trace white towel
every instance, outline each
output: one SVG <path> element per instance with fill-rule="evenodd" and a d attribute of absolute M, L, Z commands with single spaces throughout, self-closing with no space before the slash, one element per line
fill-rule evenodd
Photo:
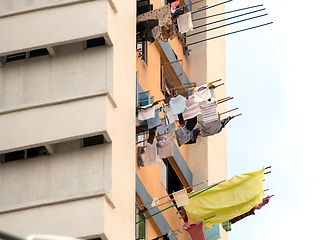
<path fill-rule="evenodd" d="M 173 193 L 173 195 L 177 205 L 177 207 L 182 207 L 180 206 L 188 205 L 190 204 L 187 193 L 186 189 L 183 189 L 181 190 Z"/>
<path fill-rule="evenodd" d="M 181 32 L 182 34 L 193 30 L 192 18 L 191 17 L 191 12 L 187 12 L 187 13 L 180 16 L 177 20 L 179 30 L 180 34 Z"/>

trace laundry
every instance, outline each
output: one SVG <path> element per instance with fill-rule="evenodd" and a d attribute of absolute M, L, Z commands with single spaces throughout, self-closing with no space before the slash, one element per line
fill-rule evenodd
<path fill-rule="evenodd" d="M 148 143 L 147 144 L 145 155 L 145 164 L 144 162 L 145 167 L 160 163 L 162 161 L 157 153 L 156 141 L 152 144 Z"/>
<path fill-rule="evenodd" d="M 164 110 L 166 115 L 167 115 L 169 122 L 169 124 L 171 124 L 175 122 L 177 119 L 178 121 L 178 118 L 176 114 L 174 117 L 172 110 L 170 106 L 164 106 L 163 108 Z"/>
<path fill-rule="evenodd" d="M 147 12 L 142 14 L 138 15 L 136 19 L 136 23 L 138 23 L 150 20 L 158 20 L 158 24 L 160 27 L 165 25 L 167 22 L 171 20 L 172 16 L 170 10 L 170 5 L 167 5 L 160 8 L 153 10 Z"/>
<path fill-rule="evenodd" d="M 225 221 L 221 223 L 221 224 L 223 228 L 226 232 L 231 231 L 231 225 L 230 221 Z"/>
<path fill-rule="evenodd" d="M 178 0 L 176 1 L 171 3 L 171 12 L 174 13 L 175 11 L 175 10 L 180 3 L 180 1 Z"/>
<path fill-rule="evenodd" d="M 175 132 L 177 143 L 179 147 L 185 143 L 190 140 L 191 134 L 191 132 L 184 126 L 182 127 L 177 129 Z"/>
<path fill-rule="evenodd" d="M 191 12 L 187 12 L 187 13 L 182 15 L 177 18 L 178 28 L 179 28 L 179 32 L 183 34 L 183 33 L 187 33 L 188 31 L 192 31 L 193 29 L 193 25 L 192 21 Z"/>
<path fill-rule="evenodd" d="M 194 94 L 195 99 L 193 100 L 196 102 L 203 102 L 209 100 L 207 99 L 211 99 L 211 94 L 209 90 L 208 84 L 206 84 L 195 88 L 193 92 Z"/>
<path fill-rule="evenodd" d="M 186 126 L 185 124 L 186 128 L 190 131 L 194 131 L 193 130 L 197 123 L 197 116 L 196 116 L 192 118 L 187 120 L 186 122 Z"/>
<path fill-rule="evenodd" d="M 206 240 L 205 237 L 203 230 L 203 220 L 197 222 L 196 223 L 189 226 L 186 230 L 190 235 L 192 239 L 193 240 Z"/>
<path fill-rule="evenodd" d="M 217 120 L 218 120 L 218 115 L 216 110 L 217 104 L 217 103 L 215 100 L 214 102 L 205 104 L 205 105 L 200 106 L 201 110 L 202 118 L 204 124 L 208 123 L 213 122 Z"/>
<path fill-rule="evenodd" d="M 211 135 L 217 134 L 220 130 L 222 126 L 220 120 L 216 120 L 218 121 L 210 122 L 205 124 L 204 122 L 200 121 L 198 124 L 198 126 L 201 132 L 201 136 L 204 137 L 213 136 Z"/>
<path fill-rule="evenodd" d="M 173 149 L 172 145 L 174 141 L 174 139 L 173 137 L 167 138 L 167 137 L 165 134 L 158 142 L 159 146 L 158 151 L 159 158 L 163 159 L 164 158 L 171 156 L 173 156 Z"/>
<path fill-rule="evenodd" d="M 181 6 L 183 7 L 176 8 L 174 13 L 172 13 L 172 19 L 175 20 L 182 15 L 183 15 L 187 8 L 185 7 L 187 6 Z"/>
<path fill-rule="evenodd" d="M 186 189 L 183 189 L 179 191 L 173 193 L 173 196 L 177 205 L 177 207 L 182 207 L 180 206 L 188 205 L 189 203 L 189 201 Z"/>
<path fill-rule="evenodd" d="M 178 96 L 174 97 L 171 98 L 169 103 L 173 113 L 173 115 L 178 115 L 179 113 L 183 113 L 186 109 L 186 104 L 185 97 L 184 97 L 181 95 L 176 95 Z"/>
<path fill-rule="evenodd" d="M 271 197 L 269 196 L 268 196 L 261 201 L 263 202 L 253 208 L 256 210 L 259 210 L 260 209 L 267 204 L 268 204 Z"/>
<path fill-rule="evenodd" d="M 141 151 L 142 150 L 138 149 L 137 156 L 137 163 L 139 168 L 142 167 L 144 167 L 144 163 Z"/>
<path fill-rule="evenodd" d="M 199 102 L 195 102 L 195 98 L 194 95 L 192 95 L 188 97 L 188 98 L 185 102 L 186 106 L 186 110 L 182 113 L 185 120 L 187 120 L 196 116 L 199 114 L 201 114 L 201 110 L 200 107 Z"/>
<path fill-rule="evenodd" d="M 229 180 L 223 182 L 206 191 L 199 194 L 194 197 L 189 197 L 190 204 L 185 206 L 184 207 L 190 223 L 195 223 L 209 216 L 215 215 L 215 217 L 205 220 L 204 221 L 204 228 L 210 228 L 215 224 L 229 220 L 249 211 L 255 206 L 262 202 L 262 198 L 264 194 L 263 187 L 264 167 L 263 169 L 233 177 Z"/>
<path fill-rule="evenodd" d="M 220 234 L 219 225 L 220 224 L 215 224 L 212 228 L 204 230 L 204 233 L 206 240 L 216 240 L 221 238 Z"/>
<path fill-rule="evenodd" d="M 174 39 L 176 37 L 176 33 L 174 25 L 172 19 L 165 24 L 165 25 L 161 27 L 159 26 L 155 26 L 151 31 L 153 38 L 157 39 L 159 41 L 163 41 L 167 42 L 169 38 L 170 40 Z"/>
<path fill-rule="evenodd" d="M 141 107 L 138 111 L 138 117 L 136 117 L 140 120 L 148 120 L 146 119 L 154 118 L 155 116 L 155 106 L 152 104 L 148 104 L 150 105 L 147 105 L 143 107 Z"/>
<path fill-rule="evenodd" d="M 157 108 L 156 110 L 155 108 L 154 118 L 147 119 L 148 128 L 150 129 L 160 125 L 162 124 L 161 120 L 159 116 L 159 112 L 161 111 L 161 108 Z"/>
<path fill-rule="evenodd" d="M 214 87 L 210 87 L 210 90 L 211 98 L 216 98 L 216 96 L 215 92 Z"/>
<path fill-rule="evenodd" d="M 152 43 L 155 41 L 155 37 L 153 36 L 152 29 L 158 26 L 158 20 L 149 20 L 147 21 L 141 22 L 137 24 L 136 29 L 136 30 L 138 34 L 142 39 L 142 41 L 148 41 Z"/>
<path fill-rule="evenodd" d="M 218 130 L 218 134 L 227 124 L 231 119 L 232 119 L 234 118 L 230 116 L 222 120 L 221 121 L 221 127 L 219 131 Z"/>
<path fill-rule="evenodd" d="M 181 113 L 177 115 L 178 117 L 179 124 L 182 126 L 183 125 L 184 126 L 185 125 L 185 121 L 183 117 L 182 113 Z"/>
<path fill-rule="evenodd" d="M 193 130 L 189 141 L 184 144 L 192 144 L 196 143 L 197 138 L 200 133 L 200 129 L 198 128 L 197 128 Z"/>
<path fill-rule="evenodd" d="M 255 208 L 253 208 L 247 212 L 240 215 L 234 218 L 229 220 L 230 223 L 232 224 L 236 223 L 236 222 L 241 220 L 246 217 L 251 215 L 255 215 Z"/>
<path fill-rule="evenodd" d="M 153 143 L 155 136 L 156 132 L 155 132 L 157 128 L 158 127 L 155 127 L 148 130 L 149 131 L 149 135 L 147 141 L 148 143 L 153 144 Z"/>

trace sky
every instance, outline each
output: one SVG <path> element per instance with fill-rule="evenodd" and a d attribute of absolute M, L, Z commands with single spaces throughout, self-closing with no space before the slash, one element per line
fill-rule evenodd
<path fill-rule="evenodd" d="M 235 175 L 253 171 L 263 167 L 272 166 L 270 174 L 265 175 L 264 189 L 270 189 L 266 193 L 270 195 L 274 194 L 268 205 L 257 211 L 255 216 L 250 216 L 232 225 L 232 230 L 229 234 L 229 240 L 305 239 L 314 235 L 321 209 L 318 205 L 319 171 L 321 164 L 319 153 L 321 129 L 319 122 L 320 88 L 320 78 L 321 35 L 318 30 L 320 29 L 320 3 L 316 0 L 297 1 L 257 0 L 235 0 L 225 4 L 226 11 L 262 4 L 265 10 L 257 15 L 268 12 L 267 16 L 226 27 L 226 33 L 273 21 L 270 25 L 226 36 L 226 67 L 227 95 L 235 98 L 227 103 L 227 109 L 239 108 L 235 114 L 241 112 L 242 116 L 234 119 L 227 125 L 227 167 L 228 179 Z"/>

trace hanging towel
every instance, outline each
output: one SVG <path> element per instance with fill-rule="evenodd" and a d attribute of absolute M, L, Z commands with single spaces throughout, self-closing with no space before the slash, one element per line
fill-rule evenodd
<path fill-rule="evenodd" d="M 203 219 L 202 221 L 196 222 L 196 223 L 189 226 L 186 230 L 190 235 L 192 239 L 193 240 L 206 240 L 205 237 L 203 230 Z"/>
<path fill-rule="evenodd" d="M 156 117 L 155 116 L 155 106 L 152 105 L 154 104 L 150 104 L 148 105 L 147 105 L 138 110 L 138 120 L 144 120 L 148 119 Z"/>
<path fill-rule="evenodd" d="M 211 94 L 209 90 L 209 88 L 207 84 L 200 86 L 195 88 L 193 92 L 194 94 L 195 99 L 193 100 L 196 102 L 202 102 L 206 101 L 211 98 Z"/>
<path fill-rule="evenodd" d="M 186 212 L 190 223 L 194 223 L 211 216 L 215 215 L 215 217 L 208 219 L 204 221 L 204 227 L 210 228 L 215 224 L 223 222 L 231 219 L 249 211 L 255 206 L 262 202 L 262 198 L 264 194 L 263 187 L 264 168 L 259 170 L 241 175 L 240 176 L 236 175 L 231 179 L 221 183 L 216 186 L 189 199 L 190 203 L 189 205 L 183 206 Z"/>
<path fill-rule="evenodd" d="M 145 155 L 145 164 L 144 162 L 145 167 L 160 163 L 162 161 L 159 157 L 157 153 L 157 151 L 156 140 L 153 144 L 147 143 L 147 145 Z"/>
<path fill-rule="evenodd" d="M 187 13 L 180 16 L 177 20 L 179 31 L 182 34 L 186 33 L 186 32 L 194 30 L 193 29 L 193 25 L 191 16 L 191 12 L 187 12 Z"/>
<path fill-rule="evenodd" d="M 179 113 L 183 113 L 186 109 L 186 102 L 185 97 L 181 96 L 183 95 L 179 95 L 175 97 L 173 97 L 171 98 L 169 103 L 172 110 L 173 115 L 178 115 Z"/>
<path fill-rule="evenodd" d="M 208 229 L 204 230 L 204 233 L 206 240 L 216 240 L 221 238 L 219 230 L 219 224 L 215 224 L 211 229 Z"/>
<path fill-rule="evenodd" d="M 216 110 L 217 104 L 217 103 L 215 100 L 214 102 L 210 103 L 200 106 L 201 110 L 202 117 L 203 121 L 205 124 L 208 123 L 213 122 L 217 120 L 218 120 L 218 115 Z"/>
<path fill-rule="evenodd" d="M 185 101 L 186 103 L 186 110 L 182 113 L 185 120 L 187 120 L 196 116 L 199 114 L 201 114 L 201 110 L 200 107 L 199 102 L 195 102 L 195 98 L 194 95 L 192 95 Z"/>
<path fill-rule="evenodd" d="M 158 148 L 158 152 L 159 158 L 163 159 L 164 158 L 171 156 L 173 156 L 173 146 L 172 148 L 173 139 L 163 139 L 158 142 L 160 147 Z"/>
<path fill-rule="evenodd" d="M 172 110 L 170 106 L 164 106 L 164 110 L 166 115 L 167 115 L 169 122 L 169 124 L 171 124 L 175 122 L 177 119 L 178 121 L 178 118 L 176 114 L 174 117 Z"/>
<path fill-rule="evenodd" d="M 150 129 L 160 125 L 162 124 L 161 121 L 160 116 L 159 118 L 159 113 L 161 110 L 161 108 L 157 108 L 155 111 L 154 116 L 154 118 L 147 119 L 148 128 Z"/>
<path fill-rule="evenodd" d="M 173 193 L 173 195 L 177 205 L 177 207 L 182 207 L 180 206 L 188 205 L 189 203 L 189 201 L 186 189 L 183 189 L 181 190 Z"/>
<path fill-rule="evenodd" d="M 142 22 L 150 20 L 158 20 L 158 25 L 161 27 L 165 25 L 168 21 L 171 21 L 172 16 L 170 10 L 170 5 L 167 5 L 160 8 L 138 15 L 136 19 L 136 23 Z"/>

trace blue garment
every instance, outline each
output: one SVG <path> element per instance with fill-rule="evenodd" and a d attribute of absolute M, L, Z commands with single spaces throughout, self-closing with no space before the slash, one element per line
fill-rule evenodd
<path fill-rule="evenodd" d="M 181 95 L 176 96 L 178 97 L 173 97 L 171 98 L 169 103 L 172 110 L 173 115 L 177 115 L 184 112 L 186 109 L 186 98 Z"/>
<path fill-rule="evenodd" d="M 159 118 L 159 113 L 161 110 L 161 108 L 157 108 L 159 109 L 155 109 L 155 117 L 150 119 L 147 119 L 148 129 L 150 129 L 162 124 L 161 121 L 160 116 Z"/>
<path fill-rule="evenodd" d="M 206 240 L 216 240 L 221 238 L 219 230 L 219 224 L 215 224 L 211 229 L 208 229 L 204 230 L 204 233 Z"/>

